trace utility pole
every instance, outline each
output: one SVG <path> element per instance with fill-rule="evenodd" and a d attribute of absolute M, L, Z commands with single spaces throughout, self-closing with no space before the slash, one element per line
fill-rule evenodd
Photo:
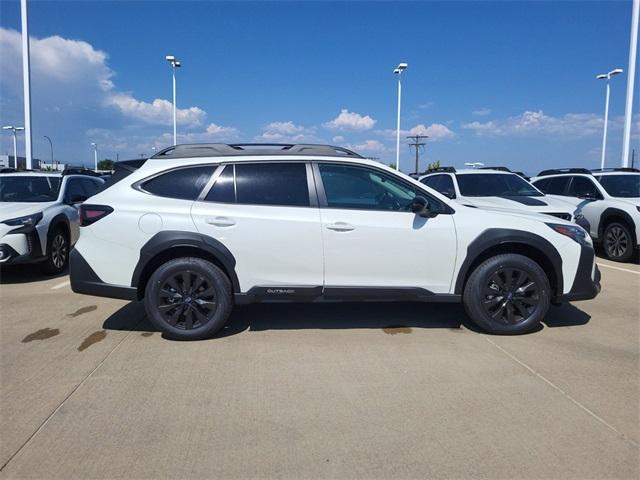
<path fill-rule="evenodd" d="M 425 135 L 415 135 L 411 136 L 407 136 L 407 138 L 414 141 L 408 145 L 415 148 L 415 174 L 419 173 L 419 153 L 421 149 L 426 145 L 426 142 L 421 142 L 422 138 L 426 140 L 429 137 Z"/>

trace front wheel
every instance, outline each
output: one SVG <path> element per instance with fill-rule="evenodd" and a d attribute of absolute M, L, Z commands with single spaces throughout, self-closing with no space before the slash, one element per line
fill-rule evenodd
<path fill-rule="evenodd" d="M 539 265 L 527 257 L 516 254 L 503 254 L 488 259 L 479 265 L 470 276 L 465 287 L 463 298 L 465 309 L 471 320 L 487 332 L 499 334 L 521 334 L 537 328 L 549 309 L 551 290 L 547 276 Z"/>
<path fill-rule="evenodd" d="M 604 233 L 604 249 L 607 256 L 610 260 L 620 262 L 625 262 L 630 260 L 633 254 L 633 247 L 634 249 L 631 232 L 628 227 L 623 223 L 614 222 L 606 226 Z"/>
<path fill-rule="evenodd" d="M 68 257 L 70 244 L 68 234 L 61 228 L 57 228 L 48 236 L 47 243 L 46 259 L 44 263 L 44 269 L 46 273 L 53 275 L 61 273 L 67 268 L 68 262 Z"/>
<path fill-rule="evenodd" d="M 204 339 L 213 335 L 225 325 L 233 307 L 231 283 L 225 273 L 212 263 L 200 258 L 186 257 L 171 260 L 162 265 L 152 274 L 146 289 L 144 302 L 147 315 L 153 324 L 170 338 L 182 340 Z"/>

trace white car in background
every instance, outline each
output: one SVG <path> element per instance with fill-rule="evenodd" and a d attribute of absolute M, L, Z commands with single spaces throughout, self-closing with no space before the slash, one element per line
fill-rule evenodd
<path fill-rule="evenodd" d="M 548 196 L 533 186 L 519 174 L 510 171 L 504 167 L 499 167 L 476 169 L 456 169 L 452 167 L 441 167 L 430 171 L 419 178 L 420 182 L 462 205 L 486 209 L 516 211 L 523 213 L 543 214 L 548 215 L 577 223 L 584 228 L 587 227 L 581 214 L 575 205 L 568 201 Z"/>
<path fill-rule="evenodd" d="M 69 252 L 78 237 L 78 205 L 97 192 L 105 182 L 90 171 L 82 169 L 68 169 L 61 173 L 33 172 L 21 172 L 0 174 L 0 266 L 28 263 L 41 263 L 47 273 L 54 274 L 62 272 L 68 264 Z"/>
<path fill-rule="evenodd" d="M 588 170 L 580 168 L 545 170 L 531 180 L 535 186 L 549 195 L 570 202 L 579 208 L 590 225 L 590 235 L 597 243 L 602 243 L 603 249 L 608 258 L 614 261 L 625 262 L 630 260 L 639 247 L 640 229 L 640 170 L 629 168 L 616 168 L 600 170 Z"/>

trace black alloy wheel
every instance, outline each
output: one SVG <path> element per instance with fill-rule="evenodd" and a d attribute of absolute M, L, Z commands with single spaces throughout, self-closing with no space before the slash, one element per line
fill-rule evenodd
<path fill-rule="evenodd" d="M 202 327 L 209 322 L 214 315 L 218 307 L 215 289 L 210 281 L 201 274 L 187 270 L 174 273 L 165 279 L 156 296 L 156 306 L 165 321 L 173 327 L 186 330 Z"/>
<path fill-rule="evenodd" d="M 500 268 L 491 275 L 483 293 L 483 306 L 486 313 L 494 320 L 504 324 L 511 325 L 526 321 L 535 311 L 540 301 L 540 294 L 538 286 L 529 273 L 523 270 L 515 268 Z"/>
<path fill-rule="evenodd" d="M 626 226 L 621 223 L 611 223 L 606 228 L 604 234 L 604 247 L 606 255 L 610 260 L 622 262 L 629 260 L 633 253 L 633 249 L 631 233 Z"/>

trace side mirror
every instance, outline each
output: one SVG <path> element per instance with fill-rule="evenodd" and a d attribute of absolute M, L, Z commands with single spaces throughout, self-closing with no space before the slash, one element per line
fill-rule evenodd
<path fill-rule="evenodd" d="M 413 198 L 410 207 L 411 211 L 417 215 L 427 218 L 435 217 L 437 214 L 430 209 L 430 205 L 428 200 L 421 196 L 417 196 Z"/>
<path fill-rule="evenodd" d="M 68 197 L 66 203 L 70 205 L 73 205 L 84 202 L 87 198 L 86 196 L 78 194 L 75 194 Z"/>
<path fill-rule="evenodd" d="M 598 200 L 598 198 L 597 196 L 590 193 L 584 193 L 586 194 L 579 195 L 578 198 L 586 200 Z"/>

